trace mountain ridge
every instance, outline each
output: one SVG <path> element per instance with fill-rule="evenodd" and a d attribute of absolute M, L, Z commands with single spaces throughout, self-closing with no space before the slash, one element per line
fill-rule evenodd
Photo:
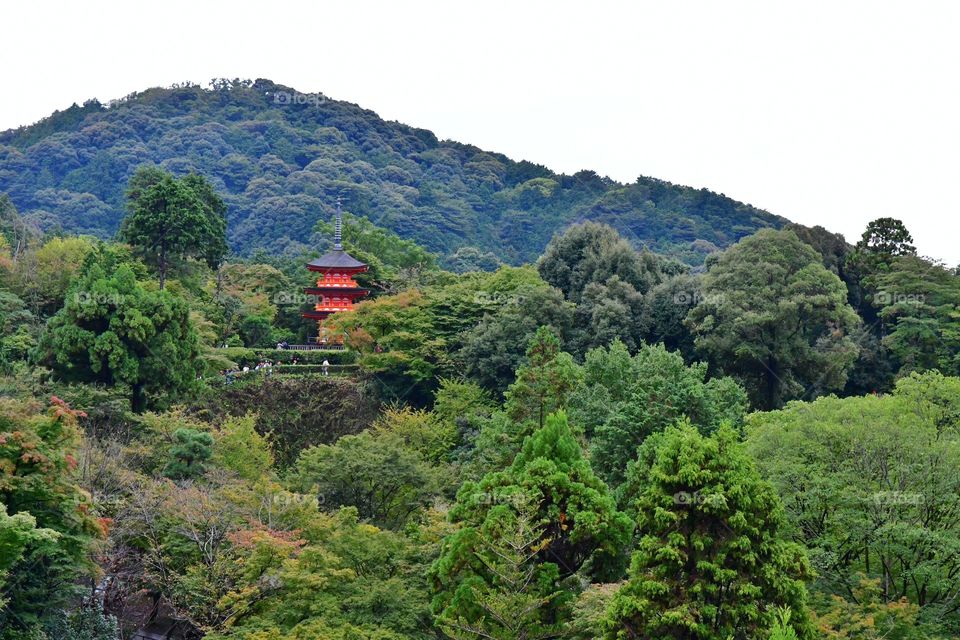
<path fill-rule="evenodd" d="M 536 259 L 554 233 L 575 222 L 592 220 L 610 223 L 633 243 L 698 265 L 709 251 L 725 247 L 763 227 L 782 227 L 788 220 L 706 189 L 696 189 L 642 176 L 632 183 L 621 183 L 587 170 L 568 175 L 465 143 L 438 139 L 431 131 L 383 119 L 369 109 L 263 80 L 214 80 L 208 89 L 192 84 L 146 89 L 105 105 L 93 100 L 56 112 L 35 124 L 0 132 L 0 193 L 6 192 L 20 211 L 39 226 L 106 237 L 114 233 L 124 212 L 123 192 L 128 178 L 141 164 L 157 164 L 179 175 L 193 170 L 209 177 L 227 201 L 230 244 L 241 255 L 258 249 L 294 255 L 326 242 L 314 229 L 317 221 L 331 216 L 336 195 L 344 196 L 345 208 L 447 257 L 463 247 L 474 247 L 512 264 Z"/>

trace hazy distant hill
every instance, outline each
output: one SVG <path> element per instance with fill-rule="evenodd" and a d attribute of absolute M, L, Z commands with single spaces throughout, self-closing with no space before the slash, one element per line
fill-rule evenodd
<path fill-rule="evenodd" d="M 266 80 L 213 82 L 209 90 L 194 86 L 148 89 L 106 106 L 94 101 L 59 112 L 34 125 L 0 133 L 0 193 L 7 192 L 20 211 L 43 226 L 106 236 L 113 235 L 123 214 L 123 191 L 128 178 L 139 164 L 156 163 L 178 174 L 196 170 L 212 179 L 229 202 L 230 238 L 234 249 L 242 254 L 260 246 L 272 252 L 298 252 L 309 244 L 316 219 L 330 215 L 335 195 L 343 195 L 346 208 L 444 255 L 466 245 L 489 251 L 510 262 L 531 260 L 539 254 L 554 232 L 575 220 L 592 219 L 611 223 L 634 242 L 697 264 L 713 247 L 724 247 L 764 226 L 780 227 L 787 220 L 718 194 L 644 177 L 626 186 L 586 170 L 570 176 L 458 142 L 439 141 L 432 132 L 385 120 L 354 104 L 301 94 Z"/>

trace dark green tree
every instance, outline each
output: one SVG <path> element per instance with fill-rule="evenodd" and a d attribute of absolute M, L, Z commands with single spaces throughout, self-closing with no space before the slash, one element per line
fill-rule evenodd
<path fill-rule="evenodd" d="M 638 252 L 610 226 L 590 222 L 571 226 L 564 233 L 553 238 L 537 264 L 541 276 L 545 281 L 561 290 L 567 299 L 576 303 L 574 349 L 576 353 L 583 354 L 590 348 L 607 344 L 614 338 L 619 338 L 632 349 L 638 346 L 642 336 L 643 295 L 664 278 L 660 270 L 660 260 L 650 252 Z"/>
<path fill-rule="evenodd" d="M 571 410 L 591 437 L 591 456 L 598 473 L 614 488 L 623 482 L 627 464 L 636 458 L 637 449 L 647 437 L 663 430 L 682 418 L 688 419 L 704 433 L 715 431 L 723 423 L 739 425 L 747 408 L 747 398 L 742 388 L 731 378 L 707 378 L 707 366 L 700 362 L 688 367 L 679 353 L 667 351 L 662 345 L 645 346 L 631 358 L 623 343 L 615 342 L 608 348 L 589 351 L 584 366 L 584 384 L 571 396 Z"/>
<path fill-rule="evenodd" d="M 565 407 L 567 399 L 577 385 L 580 371 L 569 354 L 562 352 L 559 339 L 548 327 L 540 327 L 530 342 L 526 352 L 526 362 L 517 369 L 515 382 L 506 390 L 505 410 L 510 419 L 517 423 L 534 422 L 534 428 L 543 427 L 547 415 Z"/>
<path fill-rule="evenodd" d="M 128 192 L 128 204 L 130 212 L 121 224 L 119 237 L 138 249 L 157 270 L 161 291 L 165 285 L 169 268 L 173 261 L 187 257 L 200 258 L 213 268 L 219 265 L 227 250 L 225 238 L 226 227 L 224 203 L 202 176 L 192 175 L 179 179 L 153 168 L 140 169 L 131 180 Z"/>
<path fill-rule="evenodd" d="M 908 255 L 895 258 L 884 271 L 871 278 L 874 291 L 873 299 L 883 326 L 882 344 L 896 357 L 900 373 L 936 369 L 948 375 L 960 375 L 960 282 L 960 276 L 943 267 L 918 257 Z"/>
<path fill-rule="evenodd" d="M 638 252 L 610 226 L 591 222 L 571 226 L 562 234 L 555 236 L 547 247 L 537 264 L 541 277 L 548 283 L 562 291 L 568 300 L 579 303 L 587 286 L 592 283 L 606 283 L 611 277 L 616 276 L 642 295 L 661 279 L 656 258 L 653 254 Z"/>
<path fill-rule="evenodd" d="M 570 334 L 573 318 L 573 306 L 564 300 L 561 294 L 553 287 L 533 286 L 523 286 L 508 296 L 509 302 L 500 306 L 496 312 L 486 316 L 463 336 L 463 345 L 457 356 L 464 365 L 464 373 L 485 388 L 499 393 L 503 392 L 513 379 L 516 371 L 523 362 L 526 349 L 539 328 L 543 326 L 549 327 L 562 341 Z"/>
<path fill-rule="evenodd" d="M 894 218 L 885 217 L 871 221 L 868 225 L 856 247 L 858 253 L 865 254 L 875 261 L 889 262 L 894 257 L 916 254 L 916 248 L 911 244 L 914 240 L 902 221 Z"/>
<path fill-rule="evenodd" d="M 185 479 L 196 478 L 205 472 L 207 463 L 213 455 L 213 439 L 211 434 L 188 428 L 179 428 L 173 434 L 174 443 L 169 450 L 170 460 L 163 470 L 164 475 L 173 479 Z"/>
<path fill-rule="evenodd" d="M 402 439 L 392 434 L 373 435 L 370 431 L 342 437 L 334 445 L 322 445 L 304 450 L 297 461 L 290 478 L 291 485 L 297 490 L 318 495 L 324 508 L 333 509 L 343 506 L 354 506 L 362 518 L 385 528 L 397 529 L 402 527 L 441 492 L 442 470 L 424 459 L 415 451 L 404 446 Z"/>
<path fill-rule="evenodd" d="M 888 270 L 895 259 L 902 256 L 913 256 L 916 252 L 911 234 L 900 220 L 892 218 L 879 218 L 869 223 L 861 238 L 847 257 L 845 262 L 846 280 L 849 288 L 850 300 L 867 325 L 878 337 L 882 337 L 882 328 L 878 322 L 877 309 L 882 303 L 874 300 L 876 289 L 874 278 Z"/>
<path fill-rule="evenodd" d="M 847 334 L 858 325 L 858 318 L 847 302 L 846 288 L 837 276 L 823 267 L 819 254 L 790 231 L 763 230 L 731 247 L 704 276 L 701 301 L 689 313 L 687 322 L 695 335 L 696 349 L 707 356 L 717 369 L 742 380 L 757 408 L 777 408 L 789 399 L 815 395 L 843 388 L 849 368 L 857 357 L 858 349 Z"/>
<path fill-rule="evenodd" d="M 199 341 L 190 320 L 188 306 L 184 301 L 164 291 L 148 292 L 137 282 L 129 266 L 122 265 L 108 275 L 98 264 L 94 264 L 78 281 L 68 295 L 64 308 L 49 321 L 40 346 L 43 359 L 65 380 L 91 382 L 113 385 L 121 384 L 129 386 L 132 406 L 138 412 L 144 410 L 152 397 L 157 401 L 168 401 L 170 397 L 192 389 L 201 370 Z"/>
<path fill-rule="evenodd" d="M 461 598 L 470 602 L 470 613 L 464 612 L 459 608 L 449 607 L 438 615 L 436 621 L 447 637 L 457 640 L 545 640 L 563 637 L 567 622 L 554 616 L 557 604 L 569 600 L 569 596 L 556 582 L 556 567 L 537 562 L 543 538 L 542 527 L 536 527 L 530 506 L 520 504 L 516 514 L 505 510 L 484 524 L 476 540 L 472 558 L 488 571 L 489 579 L 466 580 L 462 588 Z"/>

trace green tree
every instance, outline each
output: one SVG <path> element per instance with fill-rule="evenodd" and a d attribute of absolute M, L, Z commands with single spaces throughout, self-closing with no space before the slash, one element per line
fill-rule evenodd
<path fill-rule="evenodd" d="M 84 602 L 78 607 L 68 612 L 62 612 L 49 626 L 46 637 L 53 638 L 69 638 L 69 640 L 115 640 L 121 635 L 117 619 L 113 616 L 105 614 L 102 605 L 96 602 Z"/>
<path fill-rule="evenodd" d="M 261 348 L 270 347 L 276 344 L 273 339 L 274 335 L 274 330 L 271 321 L 267 318 L 260 316 L 252 315 L 247 317 L 240 323 L 239 332 L 245 346 L 250 347 L 259 347 Z"/>
<path fill-rule="evenodd" d="M 8 601 L 1 596 L 5 592 L 6 580 L 11 568 L 15 566 L 22 558 L 28 547 L 34 545 L 38 546 L 44 543 L 54 547 L 58 537 L 57 532 L 47 529 L 37 528 L 36 519 L 27 512 L 21 512 L 8 516 L 6 504 L 0 503 L 0 612 L 6 605 Z"/>
<path fill-rule="evenodd" d="M 192 388 L 201 369 L 199 341 L 189 319 L 189 311 L 186 303 L 167 292 L 150 292 L 141 287 L 128 265 L 122 265 L 108 274 L 95 263 L 72 289 L 64 307 L 49 321 L 40 345 L 44 361 L 51 364 L 60 377 L 67 380 L 129 386 L 132 405 L 137 413 L 145 409 L 151 396 L 166 398 Z"/>
<path fill-rule="evenodd" d="M 869 223 L 861 238 L 846 258 L 845 267 L 851 302 L 869 327 L 873 328 L 875 335 L 882 335 L 877 322 L 876 307 L 883 306 L 874 302 L 876 291 L 874 278 L 888 270 L 893 261 L 898 257 L 915 255 L 916 251 L 912 243 L 912 236 L 900 220 L 892 218 L 879 218 Z"/>
<path fill-rule="evenodd" d="M 532 421 L 535 429 L 543 427 L 547 415 L 565 407 L 568 397 L 579 382 L 579 370 L 570 355 L 561 351 L 559 338 L 547 327 L 540 327 L 530 342 L 526 352 L 526 362 L 517 369 L 515 382 L 506 390 L 505 410 L 509 418 L 518 423 Z"/>
<path fill-rule="evenodd" d="M 467 613 L 451 606 L 439 614 L 436 621 L 447 637 L 457 640 L 481 639 L 496 640 L 544 640 L 563 637 L 566 623 L 554 615 L 556 604 L 569 598 L 556 583 L 553 566 L 546 566 L 537 561 L 544 540 L 542 528 L 537 526 L 530 506 L 520 505 L 516 513 L 505 511 L 485 522 L 473 552 L 473 560 L 483 566 L 489 578 L 465 581 L 458 596 L 460 600 L 469 601 L 472 611 Z"/>
<path fill-rule="evenodd" d="M 644 294 L 663 279 L 658 258 L 649 252 L 638 252 L 610 226 L 588 222 L 569 227 L 565 232 L 554 237 L 537 264 L 541 277 L 548 283 L 560 289 L 568 300 L 576 303 L 575 322 L 575 350 L 579 355 L 593 347 L 608 344 L 612 339 L 619 338 L 632 349 L 637 347 L 641 339 Z"/>
<path fill-rule="evenodd" d="M 894 603 L 904 598 L 921 607 L 921 621 L 942 621 L 956 634 L 960 624 L 952 596 L 960 587 L 958 552 L 960 548 L 960 523 L 956 516 L 960 502 L 960 438 L 957 428 L 960 411 L 960 380 L 931 372 L 901 378 L 893 394 L 839 399 L 831 396 L 809 403 L 795 402 L 776 412 L 751 414 L 747 424 L 747 446 L 763 475 L 775 486 L 785 505 L 793 536 L 807 546 L 818 573 L 816 590 L 855 601 L 862 577 L 878 581 L 882 603 Z"/>
<path fill-rule="evenodd" d="M 628 463 L 636 458 L 637 449 L 647 437 L 663 430 L 682 418 L 688 419 L 704 433 L 711 433 L 724 423 L 739 425 L 747 408 L 747 398 L 742 388 L 731 378 L 707 378 L 707 366 L 701 362 L 688 367 L 679 353 L 667 351 L 662 345 L 644 346 L 632 358 L 623 343 L 616 341 L 608 347 L 588 351 L 584 365 L 584 382 L 570 398 L 570 411 L 591 439 L 591 458 L 598 473 L 614 488 L 623 482 Z"/>
<path fill-rule="evenodd" d="M 779 608 L 768 640 L 799 640 L 797 633 L 790 624 L 791 613 L 790 608 Z"/>
<path fill-rule="evenodd" d="M 81 271 L 86 258 L 96 245 L 90 237 L 80 237 L 52 237 L 41 246 L 26 250 L 14 265 L 11 286 L 27 304 L 37 316 L 47 317 L 56 312 L 62 305 L 73 280 Z"/>
<path fill-rule="evenodd" d="M 937 369 L 948 375 L 960 375 L 960 276 L 941 266 L 910 255 L 896 258 L 889 264 L 887 270 L 871 278 L 874 289 L 873 299 L 883 326 L 882 343 L 896 358 L 901 374 L 928 369 Z"/>
<path fill-rule="evenodd" d="M 375 435 L 369 432 L 341 437 L 334 445 L 322 445 L 304 450 L 298 459 L 290 478 L 293 488 L 318 495 L 325 508 L 335 509 L 341 506 L 354 506 L 361 517 L 383 527 L 395 529 L 402 527 L 440 492 L 441 484 L 440 470 L 425 460 L 415 451 L 405 447 L 401 438 L 395 434 Z"/>
<path fill-rule="evenodd" d="M 695 335 L 696 348 L 708 356 L 717 369 L 742 379 L 755 406 L 766 409 L 779 407 L 787 400 L 839 389 L 845 385 L 847 373 L 859 350 L 847 334 L 858 325 L 858 318 L 847 302 L 846 288 L 837 276 L 823 267 L 819 255 L 790 231 L 763 230 L 729 248 L 703 278 L 703 299 L 689 313 L 687 322 Z"/>
<path fill-rule="evenodd" d="M 621 281 L 628 284 L 642 295 L 661 280 L 656 257 L 649 253 L 639 253 L 609 225 L 590 222 L 570 226 L 563 234 L 555 236 L 536 265 L 541 276 L 546 282 L 562 291 L 567 299 L 579 304 L 589 284 L 593 283 L 604 284 L 615 276 Z"/>
<path fill-rule="evenodd" d="M 211 434 L 187 428 L 181 428 L 174 432 L 173 436 L 174 442 L 169 451 L 170 460 L 163 470 L 164 475 L 173 479 L 184 479 L 195 478 L 203 474 L 206 469 L 206 464 L 213 454 L 213 439 Z"/>
<path fill-rule="evenodd" d="M 493 537 L 501 535 L 511 536 L 522 530 L 524 543 L 516 548 L 535 552 L 537 588 L 523 595 L 537 604 L 537 618 L 541 621 L 569 621 L 575 587 L 566 581 L 583 569 L 587 574 L 602 577 L 618 574 L 623 568 L 623 552 L 630 538 L 632 527 L 629 518 L 618 510 L 605 484 L 594 475 L 563 413 L 548 416 L 545 426 L 528 437 L 509 468 L 488 474 L 479 482 L 465 482 L 459 491 L 450 518 L 461 525 L 459 530 L 445 540 L 441 555 L 434 565 L 431 574 L 436 593 L 433 608 L 442 621 L 457 621 L 460 626 L 479 625 L 484 618 L 484 603 L 478 600 L 479 595 L 491 592 L 501 593 L 506 588 L 496 567 L 486 561 Z M 516 574 L 518 555 L 506 564 Z M 530 539 L 531 531 L 539 532 L 536 540 Z M 526 513 L 527 506 L 534 508 L 531 514 Z M 529 516 L 531 525 L 523 524 Z M 503 534 L 504 527 L 513 533 Z M 537 633 L 536 625 L 529 632 Z"/>
<path fill-rule="evenodd" d="M 25 303 L 17 296 L 9 292 L 0 290 L 0 365 L 9 365 L 18 360 L 25 360 L 30 352 L 36 345 L 36 336 L 38 332 L 37 318 L 27 310 Z"/>
<path fill-rule="evenodd" d="M 684 421 L 646 440 L 628 473 L 628 488 L 640 538 L 634 551 L 627 581 L 610 603 L 605 637 L 621 639 L 642 637 L 726 640 L 730 638 L 765 639 L 776 619 L 776 606 L 789 606 L 793 612 L 790 623 L 801 639 L 814 637 L 806 614 L 804 581 L 812 574 L 803 547 L 787 540 L 785 513 L 773 486 L 762 480 L 731 429 L 724 428 L 707 437 Z"/>
<path fill-rule="evenodd" d="M 141 169 L 131 180 L 128 192 L 129 215 L 122 222 L 119 237 L 140 250 L 157 269 L 161 291 L 165 285 L 171 261 L 190 256 L 202 259 L 213 267 L 218 266 L 226 252 L 225 229 L 225 205 L 202 176 L 191 175 L 178 180 L 168 173 L 159 174 L 155 169 Z"/>
<path fill-rule="evenodd" d="M 259 434 L 255 428 L 256 416 L 248 413 L 244 416 L 227 418 L 222 426 L 215 434 L 215 444 L 212 461 L 216 466 L 234 471 L 242 478 L 254 481 L 269 473 L 275 462 L 268 438 Z"/>
<path fill-rule="evenodd" d="M 540 327 L 548 327 L 561 339 L 569 335 L 573 319 L 573 306 L 564 300 L 558 290 L 541 285 L 518 287 L 513 293 L 503 295 L 504 303 L 495 312 L 483 317 L 473 328 L 466 331 L 463 337 L 463 345 L 457 356 L 463 364 L 465 374 L 486 389 L 501 394 L 514 378 L 514 374 L 524 360 L 524 353 Z"/>
<path fill-rule="evenodd" d="M 898 256 L 915 255 L 916 251 L 915 247 L 911 244 L 913 240 L 912 236 L 901 221 L 894 218 L 886 217 L 874 220 L 869 223 L 855 249 L 861 254 L 866 254 L 867 259 L 874 262 L 879 261 L 888 262 L 893 258 Z"/>

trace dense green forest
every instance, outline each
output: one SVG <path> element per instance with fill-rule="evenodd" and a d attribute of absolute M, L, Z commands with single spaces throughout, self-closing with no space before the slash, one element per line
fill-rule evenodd
<path fill-rule="evenodd" d="M 646 180 L 629 186 L 557 175 L 382 121 L 348 104 L 327 102 L 287 112 L 270 104 L 273 85 L 232 83 L 207 91 L 194 87 L 149 91 L 110 107 L 88 104 L 4 137 L 0 232 L 0 640 L 118 640 L 144 633 L 189 640 L 666 639 L 688 640 L 943 639 L 960 637 L 960 272 L 917 255 L 905 223 L 888 217 L 872 221 L 854 245 L 827 230 L 790 224 L 716 196 Z M 303 263 L 331 244 L 333 193 L 348 193 L 343 248 L 371 267 L 357 278 L 371 296 L 327 321 L 346 349 L 290 350 L 318 332 L 301 314 L 316 302 L 302 292 L 315 281 Z M 95 139 L 100 160 L 78 162 Z"/>
<path fill-rule="evenodd" d="M 609 223 L 635 244 L 699 265 L 710 251 L 727 246 L 763 227 L 780 227 L 786 220 L 706 190 L 696 190 L 645 177 L 625 186 L 588 170 L 560 176 L 544 167 L 452 141 L 439 141 L 432 132 L 382 120 L 369 110 L 317 94 L 306 95 L 268 81 L 217 80 L 207 89 L 192 85 L 150 89 L 104 106 L 95 100 L 56 113 L 35 125 L 0 133 L 0 193 L 7 193 L 27 222 L 41 229 L 112 237 L 124 215 L 124 186 L 139 165 L 154 164 L 179 176 L 194 172 L 207 176 L 227 204 L 230 247 L 243 256 L 257 249 L 293 255 L 316 245 L 315 223 L 329 218 L 335 196 L 345 197 L 347 209 L 440 255 L 446 265 L 463 269 L 502 261 L 514 265 L 535 260 L 555 232 L 573 221 L 591 220 Z"/>

